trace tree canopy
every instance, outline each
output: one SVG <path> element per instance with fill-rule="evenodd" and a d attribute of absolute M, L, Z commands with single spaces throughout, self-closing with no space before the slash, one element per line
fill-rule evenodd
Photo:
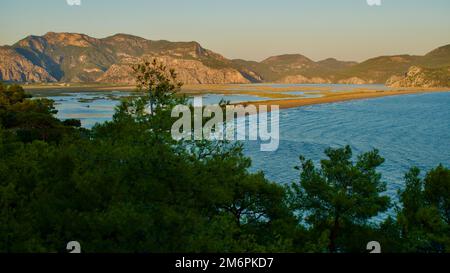
<path fill-rule="evenodd" d="M 174 72 L 155 61 L 142 63 L 135 68 L 139 87 L 148 93 L 144 96 L 128 98 L 118 106 L 112 121 L 98 124 L 90 130 L 82 129 L 78 120 L 59 121 L 55 116 L 56 111 L 51 100 L 33 98 L 17 85 L 0 84 L 0 252 L 65 252 L 67 241 L 80 241 L 85 252 L 304 252 L 365 252 L 368 241 L 380 241 L 385 252 L 450 252 L 449 228 L 450 212 L 450 170 L 440 165 L 421 179 L 419 169 L 415 168 L 405 176 L 405 187 L 399 194 L 399 203 L 393 204 L 385 192 L 386 184 L 377 168 L 385 161 L 376 149 L 354 157 L 350 147 L 325 150 L 326 158 L 318 164 L 301 156 L 298 181 L 287 187 L 268 180 L 262 172 L 250 172 L 251 160 L 244 155 L 242 144 L 224 141 L 173 140 L 169 131 L 174 120 L 169 115 L 174 104 L 187 103 L 186 98 L 177 94 L 181 86 Z M 373 221 L 374 217 L 381 216 L 382 221 Z M 388 212 L 393 205 L 395 213 Z"/>

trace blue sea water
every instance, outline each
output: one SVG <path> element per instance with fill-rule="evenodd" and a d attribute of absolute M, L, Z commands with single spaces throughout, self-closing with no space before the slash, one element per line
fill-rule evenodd
<path fill-rule="evenodd" d="M 417 166 L 422 170 L 427 171 L 441 163 L 450 167 L 450 93 L 434 93 L 430 94 L 416 94 L 310 106 L 285 110 L 280 112 L 280 142 L 279 149 L 274 152 L 261 152 L 259 143 L 253 142 L 245 142 L 246 153 L 253 159 L 253 171 L 264 170 L 268 178 L 279 183 L 290 183 L 298 180 L 299 172 L 293 169 L 300 164 L 298 156 L 302 155 L 319 163 L 324 156 L 324 150 L 328 147 L 343 147 L 348 144 L 353 148 L 355 155 L 375 149 L 379 149 L 381 154 L 386 160 L 380 169 L 388 186 L 388 194 L 393 195 L 404 185 L 403 180 L 404 174 L 413 166 Z"/>
<path fill-rule="evenodd" d="M 380 169 L 388 186 L 388 195 L 394 195 L 403 185 L 403 176 L 413 165 L 427 171 L 441 163 L 450 167 L 450 93 L 439 93 L 406 95 L 328 104 L 317 105 L 281 110 L 280 115 L 280 148 L 274 152 L 260 152 L 260 142 L 245 141 L 245 153 L 253 159 L 253 171 L 263 170 L 268 178 L 272 181 L 285 184 L 298 180 L 299 173 L 293 168 L 299 164 L 299 156 L 304 155 L 318 163 L 324 156 L 323 152 L 328 147 L 342 147 L 348 144 L 353 148 L 355 155 L 377 148 L 386 161 Z M 125 92 L 114 92 L 114 99 L 103 93 L 76 93 L 63 96 L 49 97 L 57 102 L 58 117 L 62 119 L 73 118 L 81 119 L 83 126 L 89 128 L 98 122 L 110 120 L 114 112 L 114 108 L 119 102 L 118 98 L 129 95 Z M 262 99 L 254 96 L 238 96 L 224 97 L 232 102 L 258 100 Z M 223 97 L 219 95 L 208 95 L 205 100 L 205 104 L 218 102 Z M 337 85 L 336 89 L 344 88 Z"/>

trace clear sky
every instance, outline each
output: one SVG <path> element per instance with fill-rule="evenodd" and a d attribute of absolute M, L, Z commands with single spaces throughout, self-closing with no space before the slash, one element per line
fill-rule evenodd
<path fill-rule="evenodd" d="M 370 57 L 403 53 L 414 54 L 423 54 L 439 46 L 450 44 L 450 0 L 382 0 L 381 6 L 369 6 L 365 0 L 81 0 L 81 6 L 71 6 L 66 3 L 74 0 L 0 0 L 0 44 L 12 44 L 28 35 L 42 35 L 48 31 L 84 33 L 99 38 L 119 33 L 134 34 L 145 38 L 157 40 L 164 39 L 174 41 L 198 41 L 205 47 L 222 54 L 226 57 L 260 60 L 273 55 L 288 53 L 301 53 L 315 60 L 333 57 L 340 59 L 361 61 Z"/>

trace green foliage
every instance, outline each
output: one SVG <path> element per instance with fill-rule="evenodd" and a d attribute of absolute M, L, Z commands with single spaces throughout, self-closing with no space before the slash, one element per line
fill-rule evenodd
<path fill-rule="evenodd" d="M 426 175 L 425 179 L 420 178 L 420 171 L 415 167 L 405 176 L 406 188 L 399 192 L 403 207 L 398 214 L 398 224 L 401 231 L 401 238 L 404 245 L 402 250 L 416 252 L 450 252 L 450 170 L 440 165 L 436 169 L 432 170 Z"/>
<path fill-rule="evenodd" d="M 389 197 L 379 195 L 386 190 L 386 184 L 381 181 L 381 176 L 376 170 L 384 161 L 376 150 L 359 156 L 355 165 L 352 161 L 352 149 L 348 146 L 341 149 L 326 149 L 327 160 L 321 160 L 321 169 L 317 169 L 313 162 L 301 157 L 301 167 L 300 184 L 294 184 L 293 187 L 296 198 L 297 207 L 304 215 L 306 221 L 319 236 L 328 235 L 328 252 L 347 251 L 346 242 L 342 242 L 341 235 L 349 230 L 353 231 L 368 226 L 368 222 L 371 218 L 388 209 L 390 202 Z"/>
<path fill-rule="evenodd" d="M 177 73 L 172 69 L 168 69 L 164 64 L 160 63 L 155 59 L 151 61 L 146 61 L 141 64 L 138 64 L 133 67 L 135 73 L 138 90 L 148 92 L 149 99 L 148 104 L 150 107 L 150 113 L 158 115 L 158 110 L 167 109 L 171 110 L 174 105 L 185 102 L 185 100 L 178 99 L 175 95 L 179 91 L 182 86 L 181 82 L 177 81 Z"/>
<path fill-rule="evenodd" d="M 386 187 L 377 168 L 385 161 L 376 150 L 358 156 L 354 162 L 350 147 L 325 150 L 327 158 L 320 162 L 320 167 L 301 156 L 300 181 L 290 186 L 283 187 L 266 179 L 263 173 L 250 173 L 251 160 L 243 155 L 243 146 L 236 142 L 173 140 L 169 131 L 174 120 L 170 117 L 172 107 L 179 103 L 187 103 L 186 98 L 177 96 L 180 85 L 176 79 L 176 74 L 156 62 L 148 62 L 136 67 L 139 87 L 149 93 L 142 97 L 133 97 L 123 101 L 117 109 L 112 121 L 97 125 L 91 130 L 81 129 L 78 120 L 59 121 L 54 117 L 55 111 L 52 101 L 31 99 L 20 86 L 0 85 L 0 252 L 66 252 L 65 247 L 68 241 L 80 241 L 84 252 L 304 252 L 365 252 L 366 243 L 376 240 L 381 243 L 384 252 L 444 252 L 450 250 L 450 171 L 442 166 L 430 171 L 423 180 L 418 169 L 413 169 L 405 177 L 405 189 L 399 193 L 400 204 L 396 218 L 391 217 L 380 223 L 375 223 L 372 218 L 388 210 L 391 200 L 383 194 Z"/>
<path fill-rule="evenodd" d="M 75 121 L 69 122 L 62 122 L 53 116 L 57 113 L 54 107 L 54 102 L 47 99 L 31 99 L 31 95 L 27 94 L 21 86 L 17 85 L 8 85 L 0 84 L 0 126 L 23 142 L 31 142 L 35 140 L 41 140 L 51 142 L 58 142 L 66 135 L 72 134 L 73 127 L 79 127 Z"/>
<path fill-rule="evenodd" d="M 98 125 L 88 132 L 88 137 L 79 137 L 79 131 L 73 130 L 71 135 L 66 135 L 57 143 L 37 141 L 25 143 L 17 139 L 8 139 L 1 131 L 0 185 L 1 215 L 4 220 L 0 225 L 0 252 L 65 252 L 65 243 L 76 240 L 82 244 L 84 252 L 276 252 L 289 251 L 292 247 L 288 235 L 297 231 L 295 219 L 286 204 L 284 188 L 265 179 L 263 174 L 253 174 L 248 171 L 251 161 L 244 157 L 241 145 L 224 142 L 208 142 L 174 141 L 170 135 L 170 107 L 185 99 L 174 96 L 179 86 L 173 73 L 167 74 L 164 67 L 151 63 L 143 65 L 143 82 L 150 95 L 125 101 L 118 107 L 112 121 Z M 153 100 L 153 111 L 147 111 L 149 102 Z M 72 126 L 76 122 L 68 121 Z"/>

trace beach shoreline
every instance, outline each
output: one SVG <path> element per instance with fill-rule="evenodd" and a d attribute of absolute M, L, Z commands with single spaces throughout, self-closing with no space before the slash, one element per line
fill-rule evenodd
<path fill-rule="evenodd" d="M 278 105 L 280 109 L 284 109 L 321 104 L 335 103 L 355 100 L 359 100 L 395 96 L 444 92 L 450 92 L 450 88 L 413 88 L 391 89 L 377 90 L 379 89 L 369 89 L 364 85 L 360 86 L 356 85 L 349 89 L 337 92 L 331 87 L 319 85 L 315 86 L 295 86 L 289 85 L 278 87 L 273 87 L 268 84 L 261 85 L 247 84 L 201 84 L 197 85 L 187 85 L 183 87 L 181 93 L 188 95 L 216 94 L 231 95 L 252 95 L 260 97 L 271 98 L 268 100 L 252 101 L 235 104 L 247 105 L 251 104 L 256 106 L 263 105 Z M 54 85 L 48 86 L 42 85 L 32 86 L 24 86 L 26 91 L 33 93 L 40 93 L 40 95 L 45 95 L 45 93 L 59 92 L 63 93 L 72 92 L 93 92 L 116 91 L 131 91 L 136 90 L 136 86 L 126 85 L 91 85 L 87 84 L 78 86 L 66 86 Z M 304 91 L 306 95 L 310 90 L 314 90 L 319 97 L 306 97 L 291 95 L 288 92 L 297 91 Z"/>
<path fill-rule="evenodd" d="M 415 90 L 393 91 L 384 91 L 362 92 L 357 92 L 339 93 L 335 95 L 331 95 L 318 98 L 304 98 L 284 100 L 272 100 L 243 103 L 243 105 L 249 105 L 249 104 L 257 106 L 263 105 L 272 106 L 279 106 L 280 109 L 286 109 L 307 106 L 325 104 L 335 103 L 368 99 L 372 99 L 386 97 L 419 94 L 442 93 L 450 92 L 450 88 L 449 90 Z"/>

